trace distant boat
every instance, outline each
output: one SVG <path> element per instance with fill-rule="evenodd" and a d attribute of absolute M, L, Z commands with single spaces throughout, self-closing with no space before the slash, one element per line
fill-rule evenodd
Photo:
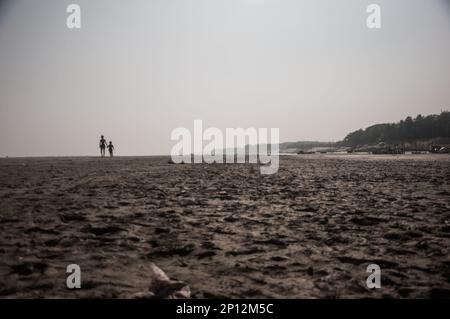
<path fill-rule="evenodd" d="M 406 153 L 402 150 L 392 149 L 380 149 L 372 151 L 372 154 L 377 155 L 393 155 L 400 154 L 404 154 Z"/>
<path fill-rule="evenodd" d="M 315 154 L 315 152 L 309 151 L 305 151 L 301 150 L 296 153 L 300 155 L 303 154 Z"/>
<path fill-rule="evenodd" d="M 446 147 L 438 145 L 432 145 L 430 149 L 430 152 L 433 153 L 445 154 L 450 153 L 450 147 Z"/>

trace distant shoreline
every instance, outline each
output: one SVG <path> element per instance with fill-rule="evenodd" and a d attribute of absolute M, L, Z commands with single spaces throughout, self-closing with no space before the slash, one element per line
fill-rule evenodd
<path fill-rule="evenodd" d="M 388 156 L 407 157 L 412 156 L 416 157 L 431 156 L 442 157 L 449 156 L 449 153 L 428 153 L 416 154 L 409 152 L 402 154 L 373 154 L 369 152 L 357 152 L 351 153 L 341 152 L 331 152 L 321 153 L 319 152 L 308 154 L 309 153 L 301 154 L 285 152 L 282 152 L 277 155 L 282 156 L 289 156 L 308 157 L 329 156 L 327 157 L 336 156 L 346 156 L 350 157 L 367 156 L 379 157 Z M 98 159 L 103 161 L 107 161 L 111 160 L 109 157 L 103 158 L 99 156 L 13 156 L 11 157 L 0 157 L 0 160 L 17 159 L 25 160 L 28 159 L 62 159 L 60 160 L 66 159 L 70 160 L 77 159 Z M 116 156 L 112 159 L 129 159 L 135 158 L 139 159 L 148 158 L 168 158 L 172 155 L 126 155 L 124 156 Z"/>

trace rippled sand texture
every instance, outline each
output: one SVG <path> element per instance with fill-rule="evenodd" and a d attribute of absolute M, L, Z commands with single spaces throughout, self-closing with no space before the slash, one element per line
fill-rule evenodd
<path fill-rule="evenodd" d="M 170 165 L 167 157 L 133 158 L 118 158 L 0 159 L 0 297 L 122 297 L 145 296 L 150 284 L 150 263 L 154 263 L 170 277 L 188 283 L 194 298 L 229 297 L 264 298 L 443 297 L 450 298 L 450 158 L 446 156 L 287 156 L 282 158 L 279 173 L 272 176 L 260 176 L 258 167 L 253 165 Z M 365 288 L 366 266 L 373 262 L 382 268 L 382 288 L 374 291 Z M 82 289 L 70 290 L 66 288 L 66 266 L 72 263 L 80 265 L 82 273 Z"/>

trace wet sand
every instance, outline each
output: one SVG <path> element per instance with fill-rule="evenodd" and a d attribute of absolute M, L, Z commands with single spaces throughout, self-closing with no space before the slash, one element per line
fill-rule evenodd
<path fill-rule="evenodd" d="M 168 157 L 128 158 L 76 158 L 0 159 L 0 298 L 36 297 L 53 298 L 98 297 L 105 298 L 145 296 L 150 284 L 151 263 L 157 264 L 169 277 L 188 283 L 193 298 L 371 298 L 450 297 L 450 157 L 425 155 L 407 156 L 342 156 L 282 156 L 278 175 L 261 176 L 257 166 L 248 164 L 168 165 Z M 66 265 L 77 263 L 82 270 L 82 289 L 70 290 L 66 288 Z M 372 290 L 366 289 L 366 266 L 373 263 L 378 264 L 382 269 L 381 289 Z"/>

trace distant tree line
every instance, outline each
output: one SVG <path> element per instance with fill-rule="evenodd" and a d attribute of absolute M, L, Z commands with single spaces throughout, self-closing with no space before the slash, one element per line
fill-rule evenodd
<path fill-rule="evenodd" d="M 382 142 L 389 143 L 397 143 L 410 142 L 416 140 L 423 140 L 441 137 L 445 138 L 450 137 L 450 112 L 445 111 L 438 115 L 431 115 L 425 116 L 419 115 L 414 119 L 409 117 L 397 123 L 387 124 L 377 124 L 369 127 L 364 130 L 361 129 L 348 134 L 340 144 L 347 146 L 352 146 L 374 144 Z"/>

